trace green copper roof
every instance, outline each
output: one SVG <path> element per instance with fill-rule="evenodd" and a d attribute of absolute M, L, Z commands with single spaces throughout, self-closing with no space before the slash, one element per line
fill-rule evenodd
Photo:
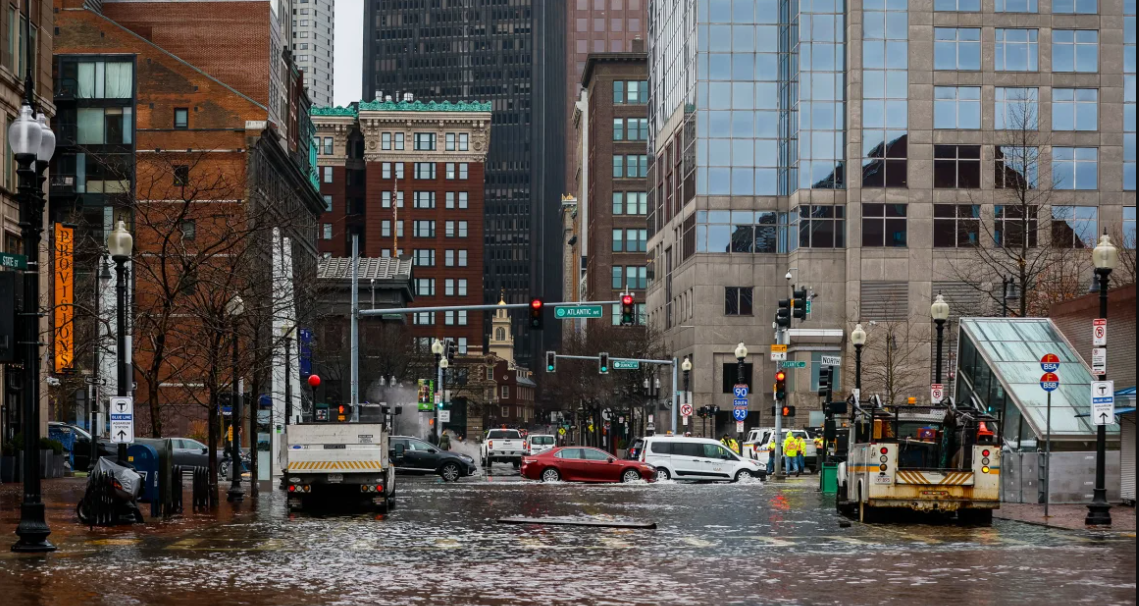
<path fill-rule="evenodd" d="M 361 102 L 358 107 L 362 111 L 405 111 L 428 112 L 492 112 L 492 106 L 490 102 L 483 103 L 477 102 L 460 101 L 456 103 L 446 101 L 439 103 L 432 101 L 425 103 L 418 101 L 411 102 L 377 101 Z"/>
<path fill-rule="evenodd" d="M 310 113 L 314 116 L 356 116 L 357 112 L 356 108 L 352 106 L 346 107 L 312 107 Z"/>

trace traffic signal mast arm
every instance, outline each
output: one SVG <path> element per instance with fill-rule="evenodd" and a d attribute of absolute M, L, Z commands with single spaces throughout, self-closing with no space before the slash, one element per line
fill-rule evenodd
<path fill-rule="evenodd" d="M 502 309 L 527 309 L 531 308 L 531 302 L 525 303 L 489 304 L 423 307 L 362 309 L 358 310 L 358 315 L 363 316 L 405 315 L 418 313 L 456 311 L 490 311 Z M 555 306 L 559 307 L 568 306 L 577 307 L 595 305 L 611 305 L 620 304 L 619 299 L 609 301 L 577 301 L 552 303 L 544 302 L 543 307 Z"/>

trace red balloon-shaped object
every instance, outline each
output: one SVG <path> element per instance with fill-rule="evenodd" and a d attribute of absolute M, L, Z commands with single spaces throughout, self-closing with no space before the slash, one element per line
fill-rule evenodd
<path fill-rule="evenodd" d="M 310 387 L 314 388 L 318 387 L 321 383 L 321 378 L 317 375 L 310 375 L 307 380 Z"/>

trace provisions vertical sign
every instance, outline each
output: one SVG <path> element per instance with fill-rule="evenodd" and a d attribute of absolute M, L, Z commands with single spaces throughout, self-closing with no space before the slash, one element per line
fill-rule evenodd
<path fill-rule="evenodd" d="M 54 227 L 54 352 L 56 373 L 72 372 L 74 361 L 74 227 L 56 223 Z"/>

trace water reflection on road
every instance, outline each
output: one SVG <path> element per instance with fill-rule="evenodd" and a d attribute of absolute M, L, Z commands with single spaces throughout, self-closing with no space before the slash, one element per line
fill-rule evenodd
<path fill-rule="evenodd" d="M 224 503 L 216 516 L 193 515 L 144 527 L 88 530 L 75 524 L 62 495 L 55 495 L 49 514 L 59 551 L 43 559 L 0 555 L 0 588 L 9 603 L 203 604 L 219 601 L 247 604 L 640 604 L 875 603 L 1135 603 L 1136 556 L 1134 535 L 1056 531 L 1003 520 L 986 529 L 928 524 L 840 526 L 831 501 L 817 494 L 814 480 L 777 486 L 773 484 L 697 485 L 674 483 L 597 486 L 527 483 L 501 465 L 493 475 L 445 485 L 434 478 L 401 479 L 397 509 L 388 515 L 287 513 L 282 493 L 265 489 L 256 509 L 247 503 L 236 513 Z M 594 519 L 656 521 L 658 530 L 498 525 L 496 518 L 514 515 L 590 517 Z M 5 529 L 14 529 L 19 502 L 5 497 L 1 513 Z"/>

